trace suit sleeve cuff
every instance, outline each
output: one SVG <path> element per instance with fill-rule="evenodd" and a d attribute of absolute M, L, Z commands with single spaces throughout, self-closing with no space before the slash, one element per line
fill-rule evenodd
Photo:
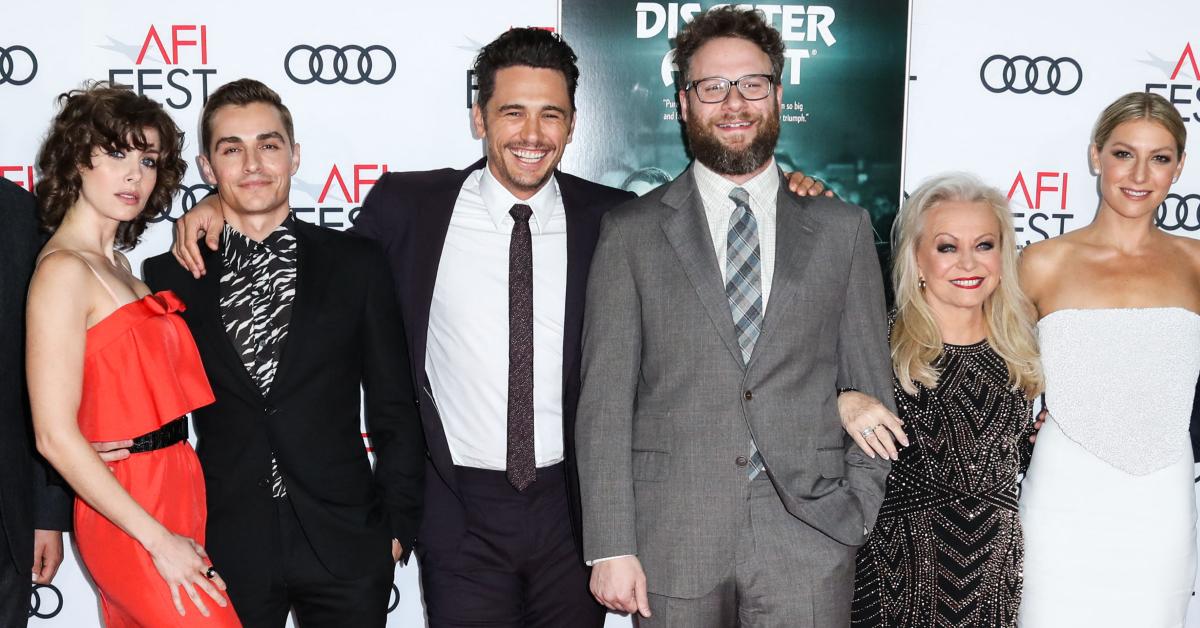
<path fill-rule="evenodd" d="M 624 554 L 626 555 L 621 555 L 599 558 L 587 561 L 584 562 L 588 567 L 592 567 L 599 563 L 615 559 L 620 558 L 635 556 L 634 554 Z"/>

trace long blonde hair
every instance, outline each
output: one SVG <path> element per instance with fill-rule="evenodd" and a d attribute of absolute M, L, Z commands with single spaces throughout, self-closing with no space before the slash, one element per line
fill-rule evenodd
<path fill-rule="evenodd" d="M 892 233 L 893 253 L 892 279 L 896 297 L 896 317 L 891 335 L 891 353 L 894 371 L 903 389 L 910 394 L 917 394 L 917 383 L 935 389 L 940 373 L 935 363 L 943 351 L 943 343 L 937 321 L 919 283 L 920 273 L 916 263 L 916 250 L 921 241 L 925 216 L 932 207 L 947 201 L 982 203 L 990 207 L 1000 226 L 1001 282 L 983 304 L 989 345 L 1006 363 L 1010 384 L 1031 398 L 1043 391 L 1044 383 L 1034 325 L 1034 308 L 1019 287 L 1014 227 L 1007 200 L 1001 193 L 969 173 L 951 173 L 939 174 L 923 182 L 905 202 L 894 224 Z"/>

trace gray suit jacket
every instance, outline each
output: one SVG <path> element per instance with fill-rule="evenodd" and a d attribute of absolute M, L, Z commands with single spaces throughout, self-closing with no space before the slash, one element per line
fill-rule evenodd
<path fill-rule="evenodd" d="M 870 221 L 864 210 L 831 198 L 799 198 L 780 186 L 777 209 L 776 267 L 762 332 L 748 365 L 743 365 L 721 275 L 691 168 L 677 179 L 606 214 L 589 279 L 583 340 L 582 391 L 578 412 L 577 439 L 586 559 L 637 553 L 646 573 L 650 592 L 689 599 L 709 593 L 731 562 L 746 503 L 747 469 L 734 461 L 746 455 L 751 434 L 763 455 L 770 477 L 789 513 L 838 542 L 850 546 L 861 545 L 882 501 L 888 462 L 867 457 L 841 428 L 836 406 L 836 389 L 854 387 L 894 408 L 881 275 Z"/>

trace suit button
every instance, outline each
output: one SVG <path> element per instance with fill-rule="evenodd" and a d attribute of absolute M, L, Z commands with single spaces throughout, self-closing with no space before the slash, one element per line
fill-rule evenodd
<path fill-rule="evenodd" d="M 269 488 L 271 484 L 270 479 L 266 477 L 258 479 L 257 485 L 262 488 Z"/>
<path fill-rule="evenodd" d="M 418 408 L 420 407 L 420 400 L 419 395 L 418 397 L 414 397 L 413 401 L 415 406 Z"/>
<path fill-rule="evenodd" d="M 737 467 L 742 468 L 746 467 L 749 461 L 746 456 L 739 456 L 735 459 L 735 463 Z"/>
<path fill-rule="evenodd" d="M 748 401 L 753 399 L 752 391 L 748 390 L 747 389 L 744 393 L 744 399 Z"/>

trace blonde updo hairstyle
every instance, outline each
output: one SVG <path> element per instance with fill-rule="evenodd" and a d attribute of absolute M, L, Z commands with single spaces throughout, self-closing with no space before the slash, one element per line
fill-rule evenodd
<path fill-rule="evenodd" d="M 1185 153 L 1187 136 L 1186 126 L 1177 109 L 1161 95 L 1144 92 L 1131 92 L 1120 97 L 1103 110 L 1093 128 L 1092 143 L 1097 151 L 1101 150 L 1116 127 L 1125 122 L 1142 119 L 1148 120 L 1159 124 L 1169 132 L 1175 142 L 1177 150 L 1177 158 Z"/>

